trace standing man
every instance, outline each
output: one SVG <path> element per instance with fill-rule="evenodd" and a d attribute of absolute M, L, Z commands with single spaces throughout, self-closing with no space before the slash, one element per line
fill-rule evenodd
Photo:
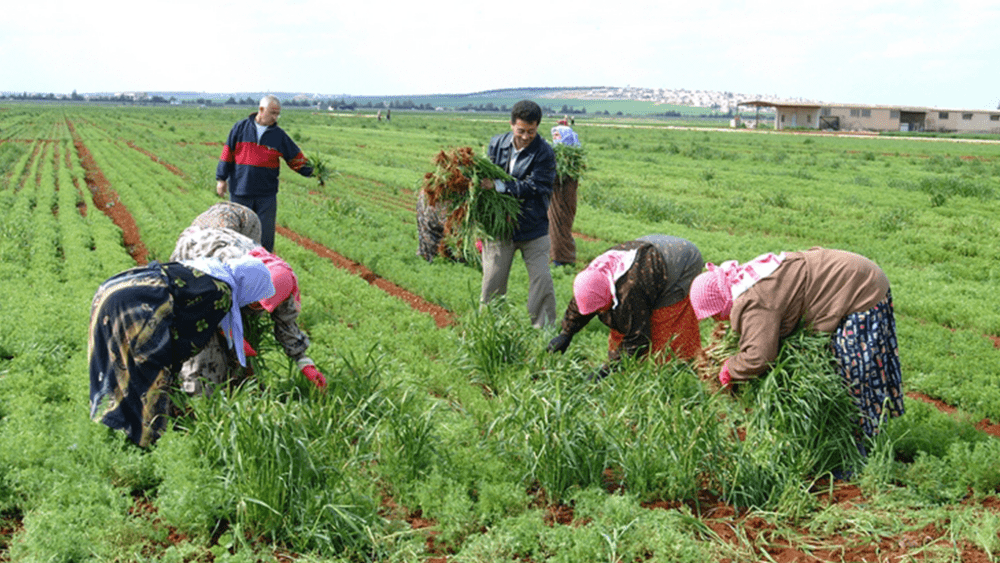
<path fill-rule="evenodd" d="M 292 170 L 306 177 L 311 177 L 313 169 L 299 148 L 277 124 L 281 109 L 280 101 L 274 95 L 266 95 L 261 99 L 257 113 L 250 116 L 234 125 L 223 148 L 217 168 L 217 193 L 222 198 L 230 190 L 230 201 L 246 206 L 254 211 L 260 219 L 262 228 L 261 246 L 273 253 L 277 205 L 278 179 L 280 167 L 279 157 L 284 159 Z"/>
<path fill-rule="evenodd" d="M 554 286 L 548 264 L 550 248 L 547 210 L 556 173 L 554 151 L 544 139 L 537 134 L 542 115 L 542 109 L 533 101 L 523 99 L 514 105 L 511 115 L 511 131 L 491 138 L 487 153 L 489 158 L 513 177 L 514 181 L 482 180 L 482 187 L 511 195 L 521 201 L 518 222 L 510 240 L 484 241 L 482 254 L 483 270 L 481 302 L 485 304 L 494 296 L 506 294 L 511 265 L 515 251 L 520 250 L 529 275 L 529 292 L 527 306 L 533 326 L 538 327 L 555 322 L 556 318 Z"/>

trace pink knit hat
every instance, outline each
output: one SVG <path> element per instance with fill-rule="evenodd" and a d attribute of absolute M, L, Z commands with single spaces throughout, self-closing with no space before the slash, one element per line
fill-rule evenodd
<path fill-rule="evenodd" d="M 729 283 L 723 270 L 711 263 L 706 264 L 707 270 L 694 278 L 690 287 L 690 300 L 698 321 L 719 314 L 728 315 L 732 307 L 733 302 Z"/>
<path fill-rule="evenodd" d="M 262 247 L 258 247 L 252 250 L 249 254 L 260 259 L 269 270 L 275 291 L 273 296 L 260 300 L 261 305 L 269 312 L 273 312 L 280 304 L 291 296 L 295 299 L 296 304 L 300 302 L 300 295 L 295 274 L 291 268 L 285 261 Z"/>

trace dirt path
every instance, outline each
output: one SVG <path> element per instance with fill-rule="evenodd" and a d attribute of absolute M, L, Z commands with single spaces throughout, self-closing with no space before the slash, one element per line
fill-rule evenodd
<path fill-rule="evenodd" d="M 395 297 L 404 300 L 415 310 L 431 315 L 434 319 L 437 326 L 441 328 L 454 324 L 454 315 L 445 308 L 430 302 L 415 294 L 379 276 L 363 265 L 351 260 L 321 244 L 281 226 L 276 226 L 277 233 L 291 240 L 297 244 L 312 251 L 321 257 L 329 259 L 333 264 L 365 279 L 369 284 L 373 285 Z"/>
<path fill-rule="evenodd" d="M 148 252 L 140 237 L 139 230 L 132 215 L 121 201 L 81 138 L 77 133 L 71 120 L 67 120 L 67 126 L 70 132 L 82 166 L 85 172 L 84 179 L 91 193 L 94 206 L 106 214 L 122 231 L 123 243 L 130 256 L 140 265 L 148 264 Z"/>
<path fill-rule="evenodd" d="M 913 392 L 906 392 L 905 395 L 911 399 L 918 400 L 932 405 L 941 411 L 953 415 L 958 412 L 958 409 L 940 400 L 921 393 Z M 976 425 L 977 429 L 993 436 L 1000 437 L 1000 424 L 994 422 L 987 418 L 979 421 Z"/>
<path fill-rule="evenodd" d="M 186 177 L 184 173 L 177 167 L 163 160 L 155 154 L 135 144 L 133 141 L 126 141 L 127 145 L 133 149 L 149 157 L 153 161 L 161 165 L 175 175 L 182 178 Z"/>

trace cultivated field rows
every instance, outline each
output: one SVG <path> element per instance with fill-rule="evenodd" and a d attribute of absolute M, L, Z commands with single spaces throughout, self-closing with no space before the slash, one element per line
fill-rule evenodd
<path fill-rule="evenodd" d="M 506 120 L 395 113 L 392 122 L 287 110 L 280 121 L 307 154 L 323 156 L 335 171 L 325 188 L 282 167 L 276 251 L 295 268 L 303 293 L 302 323 L 312 339 L 310 354 L 331 381 L 330 393 L 318 395 L 291 367 L 273 343 L 262 342 L 261 385 L 189 403 L 190 415 L 147 456 L 87 419 L 86 331 L 91 297 L 102 280 L 135 264 L 139 239 L 145 260 L 167 260 L 179 232 L 214 200 L 214 168 L 229 126 L 250 111 L 16 106 L 0 107 L 0 279 L 7 288 L 0 305 L 0 559 L 61 561 L 284 557 L 326 560 L 643 560 L 755 560 L 816 551 L 802 545 L 812 541 L 850 561 L 866 543 L 857 507 L 810 495 L 812 483 L 798 473 L 761 464 L 761 453 L 731 442 L 729 424 L 746 422 L 735 406 L 699 387 L 686 366 L 634 366 L 604 387 L 583 386 L 584 375 L 605 359 L 607 328 L 591 322 L 564 359 L 543 353 L 554 331 L 525 328 L 526 273 L 514 264 L 508 302 L 479 313 L 479 271 L 473 266 L 437 261 L 429 265 L 416 255 L 415 195 L 436 151 L 459 146 L 481 148 Z M 910 412 L 890 433 L 897 455 L 875 461 L 861 484 L 877 509 L 868 523 L 889 541 L 874 546 L 902 558 L 915 546 L 888 548 L 909 530 L 933 526 L 920 549 L 948 561 L 949 553 L 994 560 L 1000 535 L 978 532 L 999 518 L 989 502 L 961 506 L 968 490 L 988 499 L 1000 477 L 985 471 L 997 450 L 971 427 L 978 420 L 1000 421 L 1000 313 L 994 291 L 1000 282 L 1000 144 L 694 130 L 581 121 L 576 128 L 589 154 L 577 219 L 579 265 L 553 271 L 560 311 L 569 300 L 575 269 L 610 246 L 648 233 L 667 233 L 694 240 L 708 261 L 746 260 L 764 252 L 823 246 L 850 249 L 878 261 L 893 283 L 905 388 L 959 407 L 957 426 L 918 401 L 906 401 Z M 690 518 L 720 497 L 731 507 L 766 509 L 772 543 L 756 532 L 732 536 Z M 452 312 L 448 327 L 372 282 L 376 276 Z M 301 241 L 303 237 L 365 268 L 365 279 Z M 576 524 L 545 528 L 563 509 Z M 907 491 L 878 504 L 875 498 L 898 485 Z M 135 223 L 124 228 L 113 221 L 123 209 Z M 133 517 L 144 501 L 158 516 Z M 673 503 L 670 510 L 646 510 L 657 502 Z M 914 507 L 925 508 L 923 515 L 899 516 Z M 829 518 L 837 533 L 819 532 Z M 98 199 L 105 189 L 118 199 Z"/>

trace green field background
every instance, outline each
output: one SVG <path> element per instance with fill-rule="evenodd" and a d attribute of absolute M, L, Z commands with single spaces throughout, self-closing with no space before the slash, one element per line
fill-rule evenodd
<path fill-rule="evenodd" d="M 309 156 L 325 158 L 332 173 L 324 188 L 282 166 L 278 224 L 371 269 L 375 274 L 452 311 L 456 323 L 439 329 L 430 317 L 281 235 L 274 250 L 295 268 L 303 294 L 301 323 L 313 340 L 309 353 L 332 383 L 329 394 L 318 394 L 291 367 L 273 343 L 263 347 L 260 386 L 190 401 L 194 416 L 168 433 L 152 452 L 142 452 L 88 419 L 86 342 L 90 300 L 101 281 L 133 265 L 118 229 L 93 205 L 79 147 L 85 146 L 135 220 L 151 259 L 167 260 L 179 233 L 216 198 L 214 172 L 226 133 L 249 110 L 236 108 L 146 108 L 11 104 L 0 106 L 0 410 L 0 522 L 18 522 L 19 529 L 0 535 L 0 553 L 18 561 L 191 560 L 211 552 L 215 560 L 271 558 L 270 545 L 318 560 L 412 560 L 427 556 L 427 543 L 384 503 L 389 497 L 431 519 L 456 560 L 571 560 L 612 554 L 608 538 L 630 538 L 617 556 L 694 561 L 729 553 L 689 521 L 640 509 L 642 500 L 692 495 L 651 458 L 644 492 L 625 497 L 603 493 L 599 460 L 591 467 L 571 454 L 573 471 L 531 448 L 531 438 L 600 443 L 598 411 L 607 419 L 620 407 L 624 420 L 696 420 L 693 413 L 664 398 L 659 404 L 643 390 L 643 377 L 674 386 L 671 371 L 637 365 L 604 390 L 581 386 L 586 374 L 606 359 L 607 328 L 594 321 L 577 337 L 567 358 L 548 357 L 543 348 L 557 329 L 526 329 L 527 275 L 516 260 L 507 302 L 487 314 L 478 309 L 481 274 L 474 266 L 421 259 L 416 255 L 415 194 L 438 151 L 467 145 L 482 152 L 491 136 L 509 130 L 506 115 L 397 112 L 386 122 L 367 114 L 286 110 L 279 123 Z M 560 314 L 571 296 L 573 276 L 591 259 L 616 243 L 661 232 L 692 240 L 711 263 L 820 246 L 851 250 L 877 261 L 892 282 L 905 390 L 936 397 L 957 408 L 964 426 L 947 434 L 972 437 L 974 421 L 1000 421 L 1000 306 L 1000 142 L 733 130 L 643 119 L 617 120 L 577 115 L 575 128 L 588 154 L 576 221 L 578 264 L 552 270 Z M 573 539 L 545 529 L 530 489 L 547 482 L 555 500 L 572 501 L 592 519 Z M 477 363 L 483 343 L 512 344 L 516 358 L 494 370 Z M 916 504 L 938 507 L 961 499 L 938 492 L 905 464 L 896 468 L 927 490 Z M 156 505 L 160 520 L 128 518 L 137 497 Z M 552 428 L 526 414 L 532 404 L 552 418 Z M 933 479 L 959 481 L 943 461 Z M 913 421 L 932 416 L 908 398 Z M 166 525 L 187 535 L 168 547 Z M 546 115 L 539 130 L 546 138 L 557 117 Z M 953 455 L 924 443 L 921 455 Z M 135 555 L 133 548 L 152 545 L 156 555 Z M 270 465 L 253 466 L 252 457 L 268 458 Z"/>

